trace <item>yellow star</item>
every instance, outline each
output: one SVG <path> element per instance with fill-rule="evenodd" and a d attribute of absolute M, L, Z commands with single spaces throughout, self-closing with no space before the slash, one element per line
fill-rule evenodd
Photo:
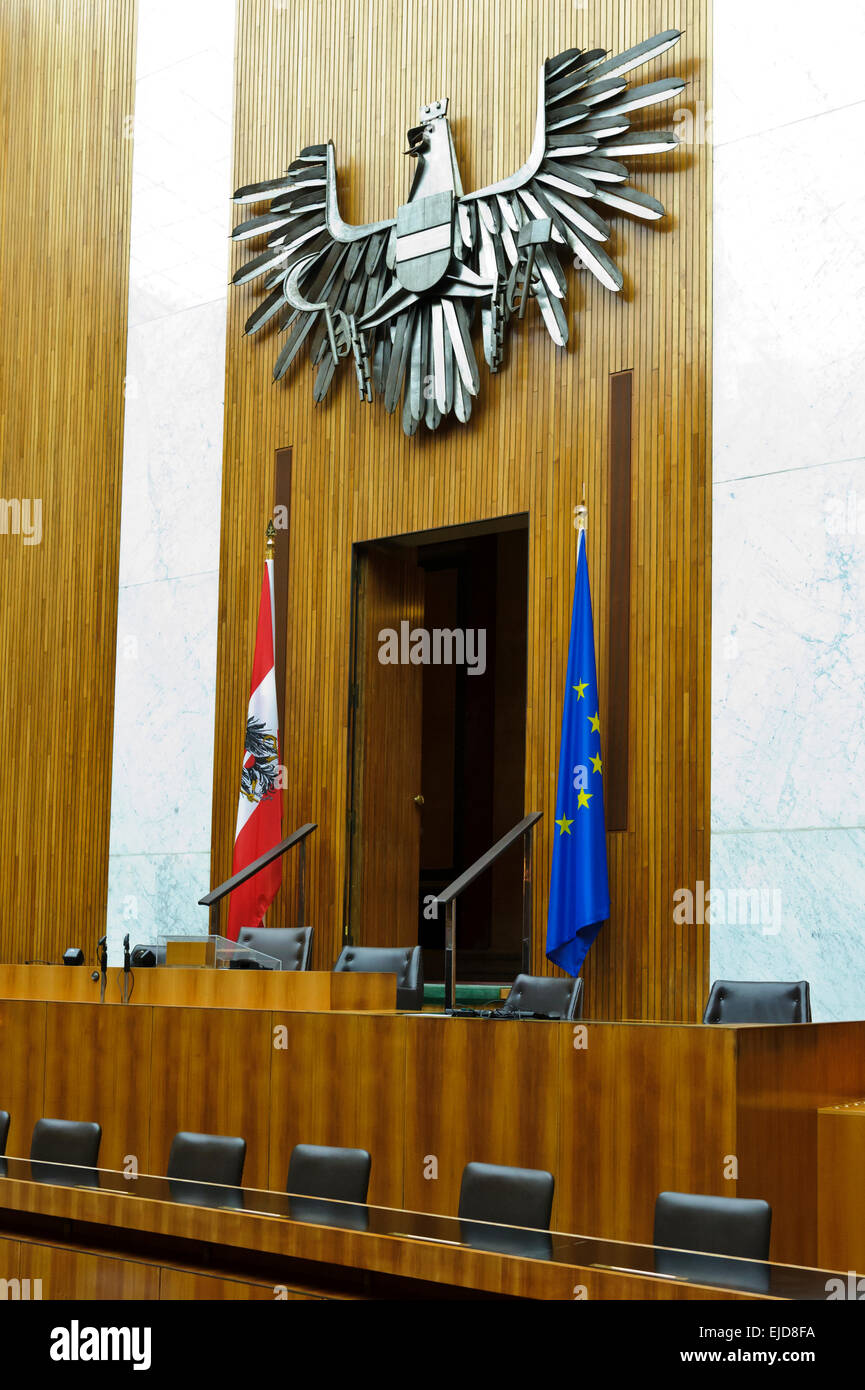
<path fill-rule="evenodd" d="M 555 824 L 560 827 L 560 835 L 567 833 L 570 836 L 570 826 L 573 824 L 573 820 L 568 820 L 566 816 L 563 814 L 562 818 L 555 821 Z"/>
<path fill-rule="evenodd" d="M 577 693 L 577 698 L 581 700 L 584 696 L 584 692 L 587 687 L 587 683 L 583 682 L 580 682 L 572 687 Z"/>
<path fill-rule="evenodd" d="M 602 763 L 600 755 L 594 755 L 590 757 L 594 772 L 598 773 L 602 773 Z"/>
<path fill-rule="evenodd" d="M 590 727 L 592 732 L 599 732 L 599 713 L 597 711 L 595 716 L 588 716 Z"/>
<path fill-rule="evenodd" d="M 588 793 L 584 790 L 580 790 L 578 798 L 578 808 L 584 807 L 588 808 L 589 801 L 593 795 L 592 793 Z"/>

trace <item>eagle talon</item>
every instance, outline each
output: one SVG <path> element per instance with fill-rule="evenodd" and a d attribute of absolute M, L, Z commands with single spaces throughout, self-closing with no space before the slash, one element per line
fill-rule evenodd
<path fill-rule="evenodd" d="M 373 398 L 368 342 L 366 334 L 358 328 L 354 314 L 348 316 L 348 325 L 360 399 L 365 402 L 371 402 Z"/>
<path fill-rule="evenodd" d="M 488 363 L 491 373 L 498 373 L 504 359 L 504 344 L 505 330 L 511 313 L 508 298 L 507 282 L 500 277 L 493 292 L 491 299 L 491 324 L 493 347 L 491 358 Z"/>

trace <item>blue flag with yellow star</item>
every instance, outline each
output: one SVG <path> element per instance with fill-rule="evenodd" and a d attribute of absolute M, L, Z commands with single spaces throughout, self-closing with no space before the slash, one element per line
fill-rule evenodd
<path fill-rule="evenodd" d="M 584 531 L 579 532 L 578 555 L 561 737 L 547 931 L 546 956 L 570 975 L 576 976 L 610 909 L 606 845 L 598 694 L 591 601 Z"/>

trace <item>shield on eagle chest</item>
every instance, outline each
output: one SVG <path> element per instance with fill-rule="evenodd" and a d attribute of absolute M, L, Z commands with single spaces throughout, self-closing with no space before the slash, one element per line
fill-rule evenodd
<path fill-rule="evenodd" d="M 454 194 L 450 189 L 411 202 L 398 208 L 396 227 L 396 275 L 400 284 L 410 292 L 421 293 L 432 289 L 446 274 L 451 259 L 453 240 Z"/>

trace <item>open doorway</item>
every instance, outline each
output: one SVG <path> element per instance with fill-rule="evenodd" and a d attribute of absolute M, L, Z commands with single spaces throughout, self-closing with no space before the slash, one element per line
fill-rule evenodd
<path fill-rule="evenodd" d="M 356 545 L 354 553 L 346 938 L 365 945 L 422 945 L 426 980 L 443 979 L 444 922 L 435 916 L 431 900 L 524 815 L 528 570 L 527 517 L 521 515 L 465 527 L 445 529 Z M 458 915 L 457 977 L 460 982 L 509 981 L 520 968 L 522 924 L 522 851 L 518 843 L 461 896 Z"/>

